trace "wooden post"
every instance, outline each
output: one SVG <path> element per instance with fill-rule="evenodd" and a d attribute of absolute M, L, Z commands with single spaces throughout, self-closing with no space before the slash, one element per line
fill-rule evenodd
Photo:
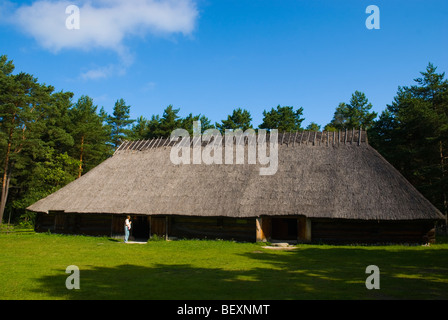
<path fill-rule="evenodd" d="M 264 242 L 268 241 L 271 237 L 271 219 L 270 217 L 266 217 L 262 218 L 263 217 L 259 217 L 255 219 L 256 221 L 256 241 L 259 242 Z"/>
<path fill-rule="evenodd" d="M 265 242 L 266 240 L 266 238 L 262 228 L 262 219 L 263 218 L 259 217 L 257 218 L 256 219 L 256 242 Z"/>
<path fill-rule="evenodd" d="M 362 128 L 360 126 L 359 130 L 358 143 L 358 147 L 361 143 L 361 136 L 362 130 L 361 132 Z"/>
<path fill-rule="evenodd" d="M 168 240 L 168 231 L 169 219 L 167 215 L 165 218 L 165 240 Z"/>
<path fill-rule="evenodd" d="M 113 214 L 109 215 L 111 216 L 111 226 L 110 233 L 110 237 L 113 237 L 113 228 L 114 216 Z"/>
<path fill-rule="evenodd" d="M 303 243 L 307 243 L 311 242 L 311 220 L 308 218 L 304 216 L 299 216 L 297 220 L 298 220 L 298 241 Z"/>

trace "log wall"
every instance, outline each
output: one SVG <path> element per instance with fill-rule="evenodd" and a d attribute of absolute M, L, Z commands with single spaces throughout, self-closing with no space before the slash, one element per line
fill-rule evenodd
<path fill-rule="evenodd" d="M 314 243 L 351 244 L 376 244 L 399 243 L 417 243 L 421 244 L 435 241 L 434 222 L 428 221 L 372 221 L 354 220 L 332 219 L 312 219 L 311 225 L 312 241 Z"/>
<path fill-rule="evenodd" d="M 124 233 L 124 217 L 108 214 L 75 214 L 59 212 L 51 212 L 48 214 L 43 214 L 39 213 L 36 218 L 35 229 L 36 232 L 49 232 L 63 234 L 74 234 L 100 236 L 112 236 L 119 235 Z"/>
<path fill-rule="evenodd" d="M 297 219 L 298 242 L 304 242 L 338 244 L 376 244 L 399 243 L 422 243 L 435 242 L 434 221 L 375 221 L 332 219 L 310 219 L 300 216 Z M 251 218 L 244 219 L 220 217 L 162 216 L 150 216 L 151 233 L 160 236 L 167 236 L 180 238 L 221 239 L 245 241 L 269 241 L 274 231 L 273 217 Z M 125 215 L 99 214 L 70 214 L 59 212 L 52 212 L 48 214 L 37 214 L 35 228 L 36 232 L 47 232 L 69 234 L 76 234 L 117 237 L 124 234 L 124 225 Z"/>
<path fill-rule="evenodd" d="M 49 232 L 53 233 L 54 232 L 55 224 L 55 214 L 53 213 L 45 214 L 41 213 L 37 213 L 36 217 L 35 226 L 35 231 L 38 232 Z"/>
<path fill-rule="evenodd" d="M 172 216 L 170 219 L 170 228 L 169 235 L 180 238 L 219 239 L 247 241 L 255 242 L 256 238 L 256 225 L 255 218 L 245 218 L 245 219 L 221 217 L 201 217 L 179 216 Z"/>

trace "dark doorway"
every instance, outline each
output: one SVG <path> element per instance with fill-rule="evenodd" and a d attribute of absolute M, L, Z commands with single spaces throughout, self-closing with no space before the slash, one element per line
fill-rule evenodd
<path fill-rule="evenodd" d="M 298 234 L 298 220 L 295 218 L 272 218 L 272 239 L 283 240 L 297 240 Z"/>
<path fill-rule="evenodd" d="M 132 230 L 131 234 L 134 238 L 136 240 L 148 240 L 149 238 L 150 227 L 149 222 L 149 217 L 147 216 L 134 216 L 132 219 Z"/>
<path fill-rule="evenodd" d="M 151 219 L 151 238 L 154 234 L 158 237 L 166 237 L 167 235 L 167 218 L 164 216 L 152 216 Z"/>

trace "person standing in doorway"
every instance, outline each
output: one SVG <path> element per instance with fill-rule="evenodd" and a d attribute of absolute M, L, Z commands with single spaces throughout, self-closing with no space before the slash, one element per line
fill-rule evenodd
<path fill-rule="evenodd" d="M 128 215 L 125 221 L 124 229 L 125 231 L 125 237 L 124 242 L 127 243 L 128 241 L 131 228 L 131 223 L 132 223 L 130 219 L 132 218 Z"/>

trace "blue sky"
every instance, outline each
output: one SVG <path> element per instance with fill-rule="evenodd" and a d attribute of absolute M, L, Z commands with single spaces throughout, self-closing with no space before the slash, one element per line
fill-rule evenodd
<path fill-rule="evenodd" d="M 74 102 L 80 95 L 88 95 L 94 99 L 94 103 L 111 113 L 116 100 L 123 98 L 131 107 L 131 116 L 135 118 L 141 115 L 147 118 L 154 114 L 161 114 L 168 104 L 180 109 L 180 115 L 204 114 L 214 122 L 222 121 L 235 109 L 240 107 L 251 111 L 254 127 L 262 123 L 262 112 L 278 105 L 304 108 L 304 126 L 313 121 L 323 126 L 331 121 L 335 109 L 340 102 L 347 102 L 355 89 L 364 92 L 376 111 L 381 112 L 393 99 L 399 86 L 411 85 L 430 61 L 442 72 L 448 71 L 448 0 L 415 1 L 347 0 L 343 1 L 301 0 L 133 0 L 81 1 L 2 1 L 0 5 L 0 53 L 13 60 L 17 70 L 33 74 L 41 82 L 53 85 L 57 91 L 72 91 L 75 95 Z M 369 15 L 365 12 L 368 5 L 376 5 L 380 11 L 380 30 L 368 30 L 364 24 Z M 68 30 L 65 24 L 68 15 L 64 10 L 70 3 L 79 7 L 80 29 Z"/>

